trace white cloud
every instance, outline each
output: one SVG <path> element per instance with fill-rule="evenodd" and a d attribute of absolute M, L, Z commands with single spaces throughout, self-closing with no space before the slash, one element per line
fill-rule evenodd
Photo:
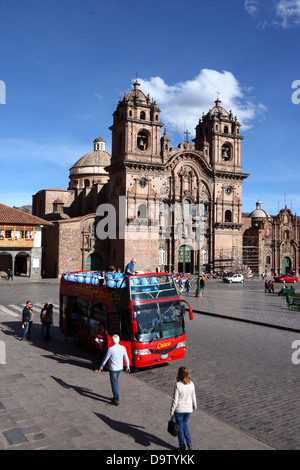
<path fill-rule="evenodd" d="M 254 120 L 264 112 L 266 108 L 263 104 L 254 102 L 249 95 L 252 87 L 243 88 L 231 72 L 225 71 L 220 72 L 215 70 L 207 69 L 202 69 L 198 75 L 193 79 L 178 83 L 174 85 L 169 85 L 160 77 L 153 77 L 148 80 L 139 79 L 142 91 L 146 94 L 155 99 L 162 112 L 162 120 L 168 130 L 182 134 L 187 128 L 194 136 L 194 130 L 201 117 L 203 112 L 206 114 L 208 110 L 214 107 L 214 102 L 217 97 L 217 90 L 220 94 L 221 105 L 228 111 L 232 110 L 233 115 L 236 116 L 243 126 L 243 130 L 252 127 Z"/>
<path fill-rule="evenodd" d="M 259 10 L 259 5 L 260 3 L 256 0 L 245 0 L 245 8 L 248 14 L 249 13 L 251 16 L 255 17 Z"/>
<path fill-rule="evenodd" d="M 284 28 L 300 25 L 300 0 L 264 0 L 259 1 L 255 0 L 245 0 L 244 6 L 247 13 L 257 20 L 260 27 L 271 26 L 278 26 Z"/>
<path fill-rule="evenodd" d="M 300 0 L 280 0 L 276 5 L 276 15 L 279 19 L 279 23 L 285 28 L 295 25 L 300 24 Z"/>

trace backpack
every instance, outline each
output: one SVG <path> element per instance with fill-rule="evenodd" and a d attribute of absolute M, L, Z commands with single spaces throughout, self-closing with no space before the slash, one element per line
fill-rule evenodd
<path fill-rule="evenodd" d="M 41 312 L 40 318 L 42 323 L 45 321 L 47 313 L 47 309 L 43 309 Z"/>

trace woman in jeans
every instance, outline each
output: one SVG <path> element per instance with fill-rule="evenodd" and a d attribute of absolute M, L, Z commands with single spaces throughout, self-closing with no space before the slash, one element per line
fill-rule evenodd
<path fill-rule="evenodd" d="M 171 416 L 175 415 L 176 421 L 180 429 L 180 433 L 178 437 L 179 441 L 179 448 L 183 450 L 185 449 L 185 440 L 189 450 L 192 450 L 192 444 L 188 426 L 188 420 L 191 414 L 197 407 L 195 389 L 193 382 L 190 380 L 187 368 L 183 366 L 178 369 L 177 381 L 174 387 L 171 409 Z"/>

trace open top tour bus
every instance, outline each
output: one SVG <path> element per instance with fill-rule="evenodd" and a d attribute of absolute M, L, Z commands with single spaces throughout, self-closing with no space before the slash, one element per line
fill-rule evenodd
<path fill-rule="evenodd" d="M 78 341 L 95 348 L 95 339 L 100 323 L 104 323 L 108 333 L 108 347 L 112 345 L 112 336 L 117 333 L 120 337 L 120 343 L 126 347 L 131 366 L 139 368 L 176 360 L 184 358 L 186 347 L 186 337 L 184 317 L 185 307 L 182 302 L 186 303 L 189 308 L 189 318 L 193 320 L 193 313 L 189 304 L 184 300 L 180 299 L 171 273 L 158 273 L 142 274 L 115 279 L 112 274 L 106 285 L 100 285 L 103 280 L 98 273 L 81 271 L 72 273 L 64 273 L 61 278 L 60 289 L 60 328 L 65 336 L 74 336 Z"/>

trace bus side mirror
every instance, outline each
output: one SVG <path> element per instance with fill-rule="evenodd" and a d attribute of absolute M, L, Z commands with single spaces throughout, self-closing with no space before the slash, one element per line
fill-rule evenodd
<path fill-rule="evenodd" d="M 181 298 L 181 302 L 183 302 L 187 304 L 189 308 L 189 316 L 190 320 L 193 320 L 193 311 L 191 307 L 187 301 L 182 299 Z M 182 305 L 181 308 L 182 314 L 184 314 L 185 309 Z"/>

